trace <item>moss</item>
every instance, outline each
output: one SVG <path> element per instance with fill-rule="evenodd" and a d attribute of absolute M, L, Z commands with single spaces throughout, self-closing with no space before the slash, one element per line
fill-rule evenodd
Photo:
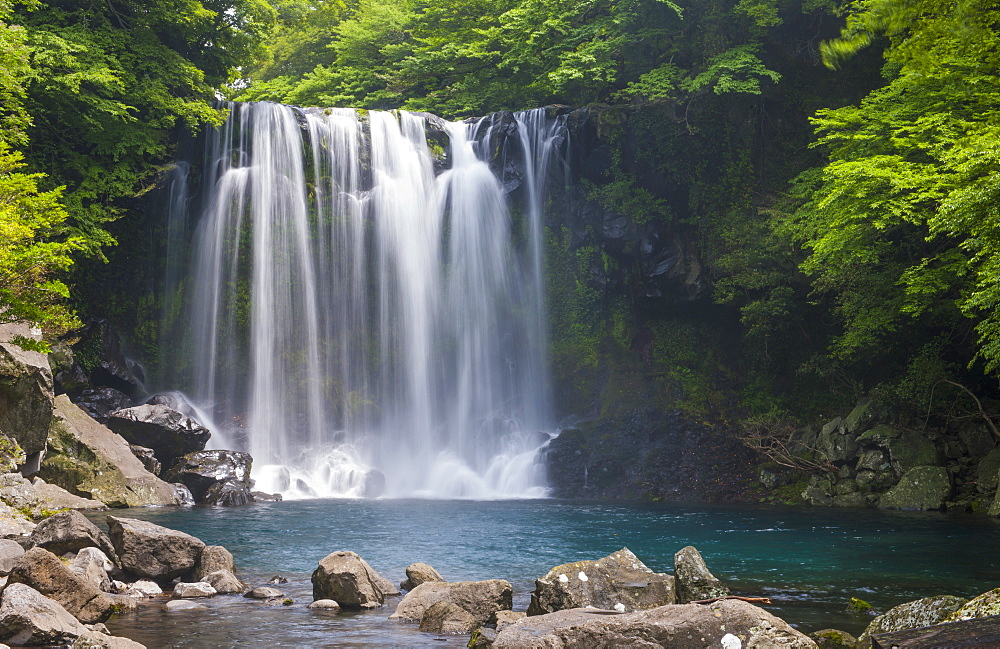
<path fill-rule="evenodd" d="M 865 601 L 855 597 L 851 597 L 847 606 L 847 612 L 854 614 L 865 615 L 875 615 L 876 611 L 872 605 Z"/>

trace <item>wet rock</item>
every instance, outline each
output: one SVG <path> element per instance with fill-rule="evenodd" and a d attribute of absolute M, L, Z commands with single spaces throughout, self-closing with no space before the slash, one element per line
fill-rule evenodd
<path fill-rule="evenodd" d="M 115 411 L 131 407 L 135 405 L 128 395 L 114 388 L 108 387 L 100 387 L 96 388 L 88 388 L 81 391 L 77 397 L 72 400 L 79 408 L 92 418 L 102 424 L 107 424 L 110 414 Z"/>
<path fill-rule="evenodd" d="M 0 602 L 0 637 L 6 642 L 16 645 L 43 646 L 70 644 L 77 638 L 88 631 L 76 618 L 57 602 L 43 595 L 29 586 L 21 583 L 9 584 L 4 590 Z"/>
<path fill-rule="evenodd" d="M 438 601 L 426 609 L 419 625 L 419 631 L 443 634 L 467 634 L 480 626 L 478 620 L 462 608 L 454 603 L 443 601 Z"/>
<path fill-rule="evenodd" d="M 312 579 L 314 600 L 325 599 L 333 599 L 345 608 L 376 608 L 384 605 L 385 595 L 383 588 L 385 581 L 367 562 L 354 552 L 346 551 L 338 551 L 330 554 L 320 561 L 317 569 L 313 572 Z"/>
<path fill-rule="evenodd" d="M 809 638 L 813 640 L 819 649 L 856 649 L 858 645 L 858 639 L 849 633 L 835 629 L 824 629 L 809 634 Z"/>
<path fill-rule="evenodd" d="M 640 610 L 675 603 L 674 576 L 654 572 L 647 567 L 626 547 L 604 558 L 597 561 L 580 561 L 561 565 L 552 569 L 543 577 L 537 580 L 528 610 L 529 617 L 566 609 L 590 606 L 613 610 L 619 605 L 628 611 Z"/>
<path fill-rule="evenodd" d="M 514 649 L 580 647 L 668 647 L 672 649 L 703 649 L 707 647 L 781 647 L 785 649 L 815 649 L 816 643 L 767 611 L 739 600 L 722 600 L 710 605 L 687 604 L 667 606 L 621 614 L 599 609 L 570 609 L 538 616 L 530 616 L 498 632 L 492 646 L 496 649 Z M 739 646 L 726 636 L 741 640 Z"/>
<path fill-rule="evenodd" d="M 70 552 L 78 552 L 87 547 L 99 548 L 106 553 L 115 554 L 110 539 L 98 527 L 82 514 L 77 511 L 72 510 L 61 512 L 43 520 L 39 523 L 30 537 L 29 542 L 32 547 L 41 547 L 57 555 L 61 555 Z"/>
<path fill-rule="evenodd" d="M 710 572 L 698 550 L 692 546 L 687 546 L 676 553 L 674 559 L 674 576 L 676 592 L 676 603 L 685 604 L 694 601 L 724 596 L 730 594 L 730 590 Z"/>
<path fill-rule="evenodd" d="M 187 486 L 181 483 L 169 483 L 174 492 L 176 498 L 177 498 L 179 506 L 188 507 L 194 506 L 196 504 L 193 496 Z"/>
<path fill-rule="evenodd" d="M 84 580 L 103 592 L 112 592 L 112 581 L 108 573 L 116 567 L 106 554 L 96 547 L 88 547 L 80 550 L 69 566 L 71 570 Z"/>
<path fill-rule="evenodd" d="M 900 480 L 898 484 L 878 500 L 878 507 L 886 509 L 903 509 L 934 510 L 942 508 L 952 491 L 951 481 L 946 469 L 942 467 L 923 466 L 911 469 Z"/>
<path fill-rule="evenodd" d="M 15 335 L 35 339 L 28 325 L 17 323 L 0 323 L 0 431 L 15 440 L 28 457 L 44 451 L 50 423 L 52 418 L 53 380 L 47 357 L 42 353 L 24 350 L 10 342 Z"/>
<path fill-rule="evenodd" d="M 15 541 L 8 539 L 0 539 L 0 576 L 6 576 L 10 571 L 14 564 L 24 553 L 23 547 Z"/>
<path fill-rule="evenodd" d="M 108 516 L 107 519 L 112 543 L 124 570 L 137 576 L 157 580 L 169 580 L 183 575 L 194 568 L 205 546 L 204 542 L 190 535 L 141 520 Z"/>
<path fill-rule="evenodd" d="M 250 492 L 250 475 L 252 464 L 252 457 L 246 453 L 224 450 L 213 450 L 190 453 L 182 457 L 170 469 L 165 476 L 168 481 L 187 485 L 197 504 L 226 505 L 242 505 L 253 502 Z"/>
<path fill-rule="evenodd" d="M 512 609 L 512 588 L 509 582 L 495 579 L 476 582 L 425 582 L 405 595 L 390 618 L 418 622 L 422 620 L 427 609 L 440 601 L 456 605 L 471 615 L 480 625 L 495 624 L 497 611 Z"/>
<path fill-rule="evenodd" d="M 206 582 L 180 582 L 174 585 L 173 598 L 186 599 L 212 597 L 217 594 L 216 589 Z"/>
<path fill-rule="evenodd" d="M 62 394 L 54 400 L 55 412 L 49 439 L 49 451 L 38 475 L 76 494 L 95 499 L 114 507 L 161 505 L 175 505 L 179 502 L 170 486 L 148 470 L 134 454 L 125 439 L 91 418 Z"/>
<path fill-rule="evenodd" d="M 285 593 L 276 588 L 268 586 L 259 586 L 252 589 L 243 596 L 247 598 L 266 600 L 284 597 Z"/>
<path fill-rule="evenodd" d="M 239 594 L 245 592 L 247 589 L 246 585 L 240 580 L 230 570 L 217 570 L 206 575 L 200 580 L 211 585 L 218 594 Z"/>
<path fill-rule="evenodd" d="M 56 601 L 71 614 L 84 623 L 104 622 L 112 613 L 114 608 L 114 602 L 109 596 L 78 576 L 55 555 L 41 548 L 31 548 L 14 565 L 8 577 L 8 584 L 20 583 L 26 584 L 43 595 Z"/>
<path fill-rule="evenodd" d="M 324 599 L 320 600 L 316 600 L 305 607 L 312 610 L 324 610 L 333 611 L 341 609 L 339 605 L 336 601 L 330 599 Z"/>
<path fill-rule="evenodd" d="M 251 491 L 250 494 L 254 502 L 280 502 L 284 499 L 280 493 L 271 494 L 258 491 Z"/>
<path fill-rule="evenodd" d="M 884 614 L 875 617 L 858 639 L 858 647 L 867 648 L 871 646 L 871 637 L 876 634 L 934 625 L 943 622 L 952 614 L 959 610 L 967 600 L 953 596 L 941 595 L 904 603 L 892 608 Z"/>
<path fill-rule="evenodd" d="M 441 575 L 431 566 L 425 563 L 419 562 L 408 565 L 405 571 L 407 579 L 400 583 L 399 588 L 403 590 L 411 590 L 422 583 L 433 581 L 441 582 L 445 581 Z"/>
<path fill-rule="evenodd" d="M 223 570 L 231 573 L 235 573 L 235 565 L 233 556 L 224 546 L 206 546 L 200 555 L 194 570 L 193 575 L 195 580 L 199 581 L 212 572 Z"/>
<path fill-rule="evenodd" d="M 965 603 L 959 608 L 950 614 L 943 620 L 946 622 L 953 622 L 983 617 L 1000 615 L 1000 587 L 979 595 Z"/>
<path fill-rule="evenodd" d="M 497 630 L 489 627 L 480 627 L 474 631 L 467 645 L 468 649 L 489 649 L 492 647 L 497 635 Z"/>
<path fill-rule="evenodd" d="M 155 456 L 163 466 L 173 466 L 177 459 L 187 454 L 203 450 L 211 435 L 209 431 L 193 419 L 177 411 L 162 405 L 145 404 L 111 413 L 108 422 L 109 428 L 123 437 L 130 443 L 153 449 Z"/>

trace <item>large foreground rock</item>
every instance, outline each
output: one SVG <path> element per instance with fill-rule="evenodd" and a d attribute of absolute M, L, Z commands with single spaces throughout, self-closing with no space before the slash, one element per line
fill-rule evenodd
<path fill-rule="evenodd" d="M 113 547 L 109 538 L 93 523 L 78 511 L 71 510 L 58 513 L 40 522 L 30 536 L 30 544 L 34 547 L 41 547 L 57 555 L 61 555 L 70 552 L 78 552 L 84 548 L 91 547 L 98 548 L 109 554 L 114 554 Z"/>
<path fill-rule="evenodd" d="M 536 581 L 536 588 L 532 596 L 528 611 L 529 617 L 561 610 L 591 606 L 602 609 L 625 611 L 642 610 L 675 603 L 674 576 L 655 572 L 646 567 L 627 547 L 597 561 L 579 561 L 558 566 Z"/>
<path fill-rule="evenodd" d="M 52 418 L 53 379 L 46 355 L 38 352 L 26 351 L 10 342 L 14 336 L 36 338 L 27 325 L 18 323 L 0 323 L 0 431 L 14 439 L 28 456 L 44 451 L 50 422 Z"/>
<path fill-rule="evenodd" d="M 141 461 L 135 456 L 124 438 L 93 419 L 64 395 L 60 395 L 54 402 L 56 415 L 52 422 L 49 440 L 50 449 L 38 474 L 51 483 L 56 484 L 78 495 L 95 499 L 114 507 L 180 504 L 174 490 L 170 485 L 148 471 Z"/>
<path fill-rule="evenodd" d="M 858 646 L 866 649 L 871 646 L 871 637 L 877 634 L 929 626 L 941 623 L 965 604 L 967 600 L 957 597 L 946 595 L 942 595 L 922 599 L 901 604 L 874 618 L 858 639 Z"/>
<path fill-rule="evenodd" d="M 599 609 L 575 609 L 524 618 L 500 631 L 492 645 L 494 649 L 512 649 L 580 647 L 668 647 L 672 649 L 698 649 L 740 646 L 744 649 L 815 649 L 816 643 L 767 611 L 740 600 L 722 600 L 710 605 L 690 604 L 658 607 L 653 609 L 621 614 Z M 740 644 L 731 639 L 723 640 L 727 636 L 734 636 Z"/>
<path fill-rule="evenodd" d="M 674 559 L 674 574 L 676 589 L 676 601 L 680 604 L 684 604 L 694 601 L 723 596 L 730 594 L 730 590 L 710 572 L 698 550 L 692 546 L 687 546 L 676 553 Z"/>
<path fill-rule="evenodd" d="M 129 443 L 153 449 L 155 456 L 164 467 L 172 466 L 177 459 L 189 453 L 203 450 L 211 435 L 207 429 L 187 415 L 163 405 L 155 404 L 145 404 L 111 413 L 108 420 L 108 427 L 126 439 Z"/>
<path fill-rule="evenodd" d="M 444 602 L 456 605 L 468 613 L 477 621 L 478 625 L 495 624 L 497 613 L 502 610 L 512 610 L 512 585 L 504 580 L 490 580 L 474 582 L 469 581 L 449 583 L 441 582 L 425 582 L 405 595 L 390 618 L 409 621 L 422 622 L 426 612 L 434 605 L 440 602 Z"/>
<path fill-rule="evenodd" d="M 41 646 L 71 643 L 77 638 L 88 631 L 83 624 L 56 602 L 46 597 L 28 585 L 16 583 L 9 585 L 4 589 L 0 603 L 0 641 L 16 645 Z"/>
<path fill-rule="evenodd" d="M 209 450 L 185 454 L 170 468 L 165 477 L 169 482 L 183 484 L 188 487 L 196 502 L 200 504 L 232 506 L 252 503 L 254 498 L 250 495 L 252 458 L 248 453 L 226 450 Z"/>
<path fill-rule="evenodd" d="M 950 622 L 960 621 L 992 616 L 1000 616 L 1000 587 L 977 596 L 966 603 L 955 611 L 948 615 L 945 621 Z"/>
<path fill-rule="evenodd" d="M 348 551 L 338 551 L 330 554 L 320 561 L 312 576 L 313 592 L 313 600 L 328 599 L 336 600 L 343 608 L 376 608 L 383 605 L 385 599 L 384 586 L 387 581 L 356 553 Z"/>
<path fill-rule="evenodd" d="M 165 581 L 184 575 L 195 567 L 206 545 L 199 539 L 185 533 L 141 520 L 108 516 L 107 518 L 111 540 L 123 569 L 134 575 L 159 581 Z"/>
<path fill-rule="evenodd" d="M 84 623 L 102 622 L 112 614 L 114 607 L 114 600 L 94 586 L 77 575 L 54 554 L 41 548 L 33 548 L 28 551 L 15 563 L 8 578 L 10 584 L 18 583 L 25 584 L 47 597 L 56 601 L 71 614 Z"/>

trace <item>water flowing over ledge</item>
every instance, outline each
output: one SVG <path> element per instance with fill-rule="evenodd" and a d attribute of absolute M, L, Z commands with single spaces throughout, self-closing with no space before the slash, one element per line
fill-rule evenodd
<path fill-rule="evenodd" d="M 547 184 L 562 171 L 566 142 L 564 117 L 542 109 L 451 124 L 422 113 L 304 109 L 268 103 L 232 104 L 228 123 L 208 137 L 204 160 L 178 163 L 171 188 L 165 309 L 165 387 L 180 387 L 211 421 L 216 445 L 250 451 L 255 459 L 256 488 L 290 497 L 390 497 L 505 498 L 544 496 L 546 474 L 538 452 L 553 435 L 546 366 L 546 331 L 542 218 Z"/>

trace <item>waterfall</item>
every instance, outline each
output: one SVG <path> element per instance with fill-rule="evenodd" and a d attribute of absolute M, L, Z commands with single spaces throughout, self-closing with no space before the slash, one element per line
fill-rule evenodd
<path fill-rule="evenodd" d="M 170 370 L 164 380 L 168 388 L 180 387 L 225 444 L 252 453 L 258 490 L 281 492 L 287 497 L 356 496 L 491 498 L 543 496 L 545 473 L 538 451 L 550 440 L 552 426 L 546 364 L 543 227 L 546 178 L 564 143 L 565 119 L 539 110 L 451 124 L 425 114 L 337 109 L 300 109 L 271 103 L 231 104 L 229 121 L 209 136 L 199 185 L 187 163 L 178 166 L 170 200 L 168 277 L 162 365 Z M 498 157 L 516 158 L 518 204 L 503 190 L 510 179 L 495 176 Z M 175 253 L 181 234 L 191 237 L 186 254 Z"/>

